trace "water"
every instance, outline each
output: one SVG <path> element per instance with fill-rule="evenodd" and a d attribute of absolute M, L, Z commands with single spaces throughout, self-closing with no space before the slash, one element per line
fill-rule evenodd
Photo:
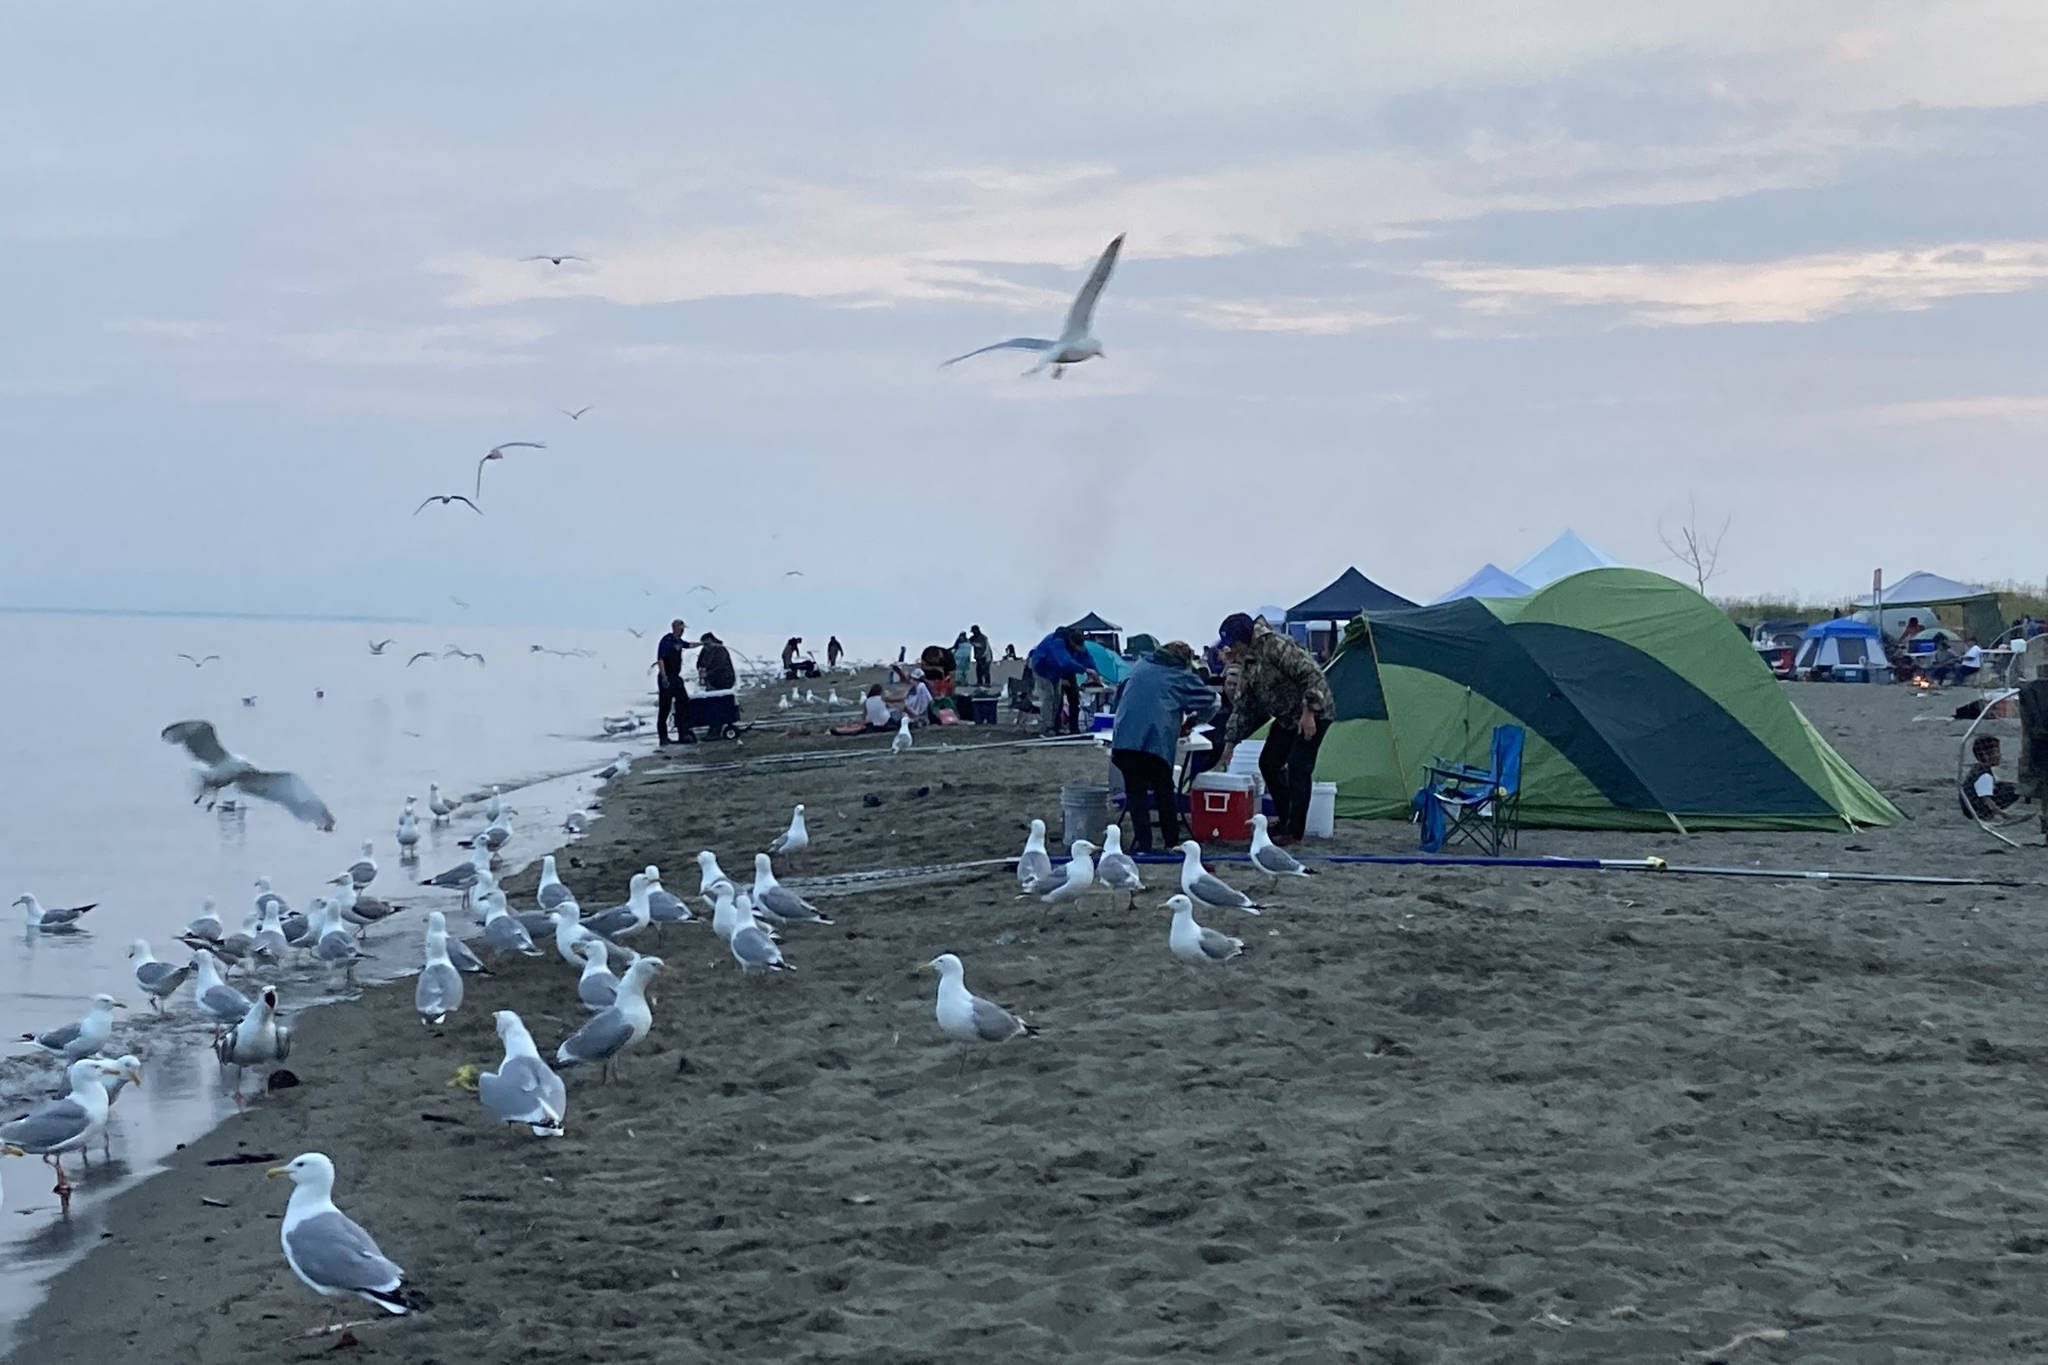
<path fill-rule="evenodd" d="M 185 960 L 175 936 L 209 895 L 232 928 L 251 900 L 253 880 L 264 875 L 299 909 L 371 839 L 382 868 L 373 892 L 421 905 L 417 880 L 467 857 L 456 843 L 482 823 L 475 811 L 436 831 L 423 818 L 429 781 L 451 796 L 570 771 L 576 775 L 517 791 L 514 839 L 504 852 L 514 867 L 555 845 L 561 816 L 595 786 L 587 777 L 622 748 L 644 752 L 652 735 L 605 739 L 599 718 L 633 707 L 651 717 L 647 668 L 655 640 L 627 634 L 283 621 L 0 614 L 0 710 L 9 721 L 0 732 L 0 900 L 31 891 L 48 907 L 98 902 L 77 936 L 30 935 L 17 908 L 0 925 L 0 1038 L 76 1020 L 99 990 L 126 1001 L 109 1053 L 132 1051 L 145 1058 L 145 1085 L 124 1093 L 114 1115 L 114 1161 L 78 1178 L 69 1222 L 58 1220 L 49 1170 L 38 1158 L 0 1160 L 7 1214 L 0 1218 L 0 1253 L 14 1273 L 0 1280 L 0 1334 L 35 1302 L 43 1279 L 98 1240 L 108 1196 L 154 1168 L 165 1153 L 234 1110 L 183 986 L 163 1020 L 152 1017 L 126 956 L 131 939 L 145 937 L 161 960 Z M 300 772 L 334 811 L 336 831 L 324 835 L 261 801 L 239 815 L 209 814 L 191 805 L 186 753 L 158 738 L 164 724 L 187 717 L 213 720 L 225 745 L 261 764 Z M 65 1085 L 55 1059 L 19 1046 L 0 1066 L 0 1112 L 11 1118 Z M 419 919 L 409 912 L 370 934 L 380 970 L 416 967 Z M 400 867 L 392 832 L 405 794 L 422 798 L 421 872 Z M 314 1002 L 323 985 L 315 975 L 291 970 L 276 974 L 286 1009 Z M 408 655 L 452 643 L 485 654 L 488 666 L 438 658 L 407 668 Z M 592 651 L 588 659 L 531 653 L 533 644 Z M 223 657 L 197 669 L 175 657 L 179 652 Z M 367 640 L 396 637 L 382 657 L 369 654 Z"/>

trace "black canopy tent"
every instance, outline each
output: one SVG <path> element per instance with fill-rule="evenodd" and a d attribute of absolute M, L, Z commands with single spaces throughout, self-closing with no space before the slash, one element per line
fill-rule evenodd
<path fill-rule="evenodd" d="M 1297 635 L 1322 657 L 1331 653 L 1344 626 L 1361 614 L 1409 609 L 1417 605 L 1370 580 L 1355 567 L 1349 567 L 1332 583 L 1287 610 L 1285 616 L 1288 625 L 1305 627 Z"/>
<path fill-rule="evenodd" d="M 1113 653 L 1121 653 L 1121 626 L 1111 622 L 1092 611 L 1071 624 L 1069 628 L 1080 631 L 1084 638 L 1102 644 Z"/>

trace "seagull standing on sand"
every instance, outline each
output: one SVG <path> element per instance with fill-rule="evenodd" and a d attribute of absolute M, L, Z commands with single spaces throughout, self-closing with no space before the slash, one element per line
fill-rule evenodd
<path fill-rule="evenodd" d="M 1105 354 L 1102 345 L 1091 333 L 1092 316 L 1100 295 L 1117 261 L 1124 236 L 1119 233 L 1101 254 L 1073 302 L 1058 339 L 1017 337 L 974 350 L 946 361 L 942 368 L 973 356 L 1004 349 L 1037 351 L 1041 356 L 1039 363 L 1026 372 L 1027 378 L 1051 366 L 1054 379 L 1061 378 L 1065 367 Z"/>
<path fill-rule="evenodd" d="M 769 854 L 756 854 L 752 900 L 758 913 L 779 923 L 804 922 L 830 925 L 834 922 L 821 914 L 815 907 L 798 895 L 781 886 L 774 876 Z"/>
<path fill-rule="evenodd" d="M 708 896 L 717 882 L 730 880 L 722 871 L 713 852 L 705 849 L 696 856 L 700 869 L 700 896 Z"/>
<path fill-rule="evenodd" d="M 542 1060 L 527 1028 L 515 1012 L 503 1009 L 493 1015 L 505 1054 L 496 1072 L 484 1072 L 476 1081 L 480 1101 L 492 1115 L 507 1124 L 527 1124 L 536 1137 L 562 1137 L 566 1110 L 566 1088 L 560 1077 Z"/>
<path fill-rule="evenodd" d="M 599 940 L 590 937 L 577 945 L 585 964 L 578 983 L 578 997 L 586 1009 L 594 1013 L 607 1009 L 615 1003 L 619 987 L 619 978 L 609 970 L 606 949 Z"/>
<path fill-rule="evenodd" d="M 579 920 L 579 909 L 573 900 L 563 903 L 550 913 L 555 925 L 555 944 L 559 956 L 571 965 L 579 968 L 584 964 L 579 947 L 585 940 L 604 944 L 609 960 L 616 968 L 623 969 L 639 958 L 638 954 L 592 932 Z"/>
<path fill-rule="evenodd" d="M 1270 878 L 1276 886 L 1281 877 L 1307 877 L 1315 874 L 1312 870 L 1305 867 L 1287 851 L 1274 844 L 1269 837 L 1267 817 L 1261 813 L 1253 816 L 1253 830 L 1249 855 L 1251 864 Z"/>
<path fill-rule="evenodd" d="M 1049 882 L 1053 875 L 1052 865 L 1046 847 L 1046 827 L 1043 820 L 1034 818 L 1030 823 L 1029 833 L 1017 865 L 1017 873 L 1020 889 L 1028 892 L 1034 883 L 1043 880 Z"/>
<path fill-rule="evenodd" d="M 484 894 L 484 909 L 483 938 L 487 947 L 500 954 L 515 952 L 525 956 L 539 956 L 540 952 L 533 942 L 530 931 L 522 921 L 510 914 L 504 894 L 494 889 Z"/>
<path fill-rule="evenodd" d="M 1125 891 L 1131 893 L 1131 904 L 1135 904 L 1135 894 L 1145 889 L 1136 864 L 1122 851 L 1120 826 L 1113 823 L 1106 827 L 1102 855 L 1096 865 L 1095 874 L 1098 883 L 1113 891 Z"/>
<path fill-rule="evenodd" d="M 155 959 L 146 939 L 138 938 L 133 941 L 128 956 L 135 961 L 134 975 L 138 985 L 149 998 L 153 1009 L 161 1012 L 161 1002 L 175 992 L 194 971 L 193 964 L 176 965 Z"/>
<path fill-rule="evenodd" d="M 713 885 L 712 892 L 714 903 L 713 929 L 720 939 L 729 943 L 733 936 L 743 928 L 752 927 L 760 929 L 773 940 L 774 933 L 755 918 L 750 898 L 743 904 L 738 891 L 729 881 L 722 881 Z"/>
<path fill-rule="evenodd" d="M 788 856 L 802 851 L 808 847 L 809 841 L 805 820 L 805 806 L 800 803 L 795 806 L 788 828 L 769 845 L 767 853 L 778 856 Z"/>
<path fill-rule="evenodd" d="M 1078 901 L 1095 883 L 1094 868 L 1091 855 L 1096 851 L 1095 846 L 1085 840 L 1075 840 L 1070 846 L 1070 861 L 1066 864 L 1064 879 L 1057 884 L 1049 887 L 1044 882 L 1036 883 L 1019 898 L 1036 896 L 1045 905 L 1063 905 Z"/>
<path fill-rule="evenodd" d="M 404 1270 L 384 1256 L 368 1233 L 336 1208 L 331 1198 L 335 1172 L 332 1161 L 324 1154 L 312 1151 L 265 1172 L 266 1178 L 289 1176 L 294 1186 L 281 1227 L 280 1239 L 286 1262 L 300 1281 L 322 1296 L 354 1294 L 397 1316 L 411 1311 L 401 1292 Z"/>
<path fill-rule="evenodd" d="M 536 900 L 543 911 L 552 910 L 563 901 L 574 899 L 573 892 L 559 879 L 555 855 L 550 854 L 543 857 L 541 871 L 536 892 Z"/>
<path fill-rule="evenodd" d="M 0 1142 L 23 1153 L 43 1156 L 56 1172 L 57 1182 L 54 1187 L 67 1211 L 71 1186 L 62 1164 L 62 1154 L 86 1147 L 105 1128 L 110 1100 L 101 1077 L 126 1071 L 123 1063 L 102 1059 L 78 1059 L 66 1071 L 72 1089 L 67 1097 L 41 1104 L 24 1117 L 0 1126 Z M 130 1078 L 139 1084 L 139 1069 Z"/>
<path fill-rule="evenodd" d="M 892 740 L 890 747 L 892 753 L 900 754 L 914 747 L 909 718 L 907 714 L 900 718 L 898 732 Z"/>
<path fill-rule="evenodd" d="M 297 818 L 323 831 L 331 831 L 335 822 L 332 813 L 304 781 L 292 772 L 262 770 L 243 756 L 229 752 L 219 742 L 213 724 L 202 719 L 172 723 L 160 733 L 165 742 L 183 746 L 195 761 L 193 805 L 230 785 L 247 794 L 281 804 Z"/>
<path fill-rule="evenodd" d="M 62 909 L 45 909 L 32 894 L 23 894 L 12 903 L 24 909 L 27 926 L 30 930 L 45 933 L 66 933 L 77 932 L 76 922 L 80 916 L 95 908 L 97 903 Z"/>
<path fill-rule="evenodd" d="M 633 874 L 629 883 L 629 897 L 626 903 L 593 914 L 580 920 L 584 928 L 605 938 L 615 940 L 642 931 L 650 921 L 652 915 L 648 905 L 648 876 L 644 871 Z"/>
<path fill-rule="evenodd" d="M 416 980 L 415 1005 L 423 1025 L 438 1025 L 459 1008 L 463 997 L 464 988 L 461 976 L 449 958 L 445 918 L 437 911 L 430 913 L 424 935 L 424 964 Z"/>
<path fill-rule="evenodd" d="M 648 879 L 648 909 L 653 921 L 659 923 L 679 923 L 691 921 L 694 917 L 686 903 L 662 887 L 658 866 L 649 865 L 643 870 Z"/>
<path fill-rule="evenodd" d="M 664 965 L 659 957 L 640 957 L 625 971 L 615 1003 L 594 1017 L 561 1044 L 556 1055 L 557 1065 L 565 1066 L 601 1062 L 603 1079 L 608 1080 L 616 1073 L 618 1061 L 624 1049 L 644 1038 L 651 1028 L 651 1013 L 645 997 L 647 983 Z"/>
<path fill-rule="evenodd" d="M 113 1009 L 127 1009 L 125 1004 L 103 993 L 93 997 L 91 1007 L 81 1020 L 38 1034 L 22 1034 L 21 1039 L 66 1062 L 75 1062 L 101 1050 L 111 1035 Z"/>
<path fill-rule="evenodd" d="M 920 965 L 918 971 L 935 971 L 939 976 L 936 1004 L 936 1018 L 941 1031 L 950 1038 L 962 1041 L 1000 1043 L 1016 1036 L 1032 1034 L 1036 1031 L 1023 1020 L 991 1002 L 973 994 L 965 987 L 963 964 L 957 956 L 947 953 Z"/>
<path fill-rule="evenodd" d="M 1215 909 L 1237 909 L 1257 915 L 1261 908 L 1241 891 L 1229 886 L 1205 870 L 1201 861 L 1201 849 L 1198 842 L 1190 840 L 1179 845 L 1184 857 L 1180 881 L 1182 893 L 1188 896 L 1193 903 Z"/>
<path fill-rule="evenodd" d="M 795 969 L 784 958 L 772 935 L 755 921 L 741 924 L 727 940 L 730 953 L 745 975 L 758 970 L 783 971 Z"/>
<path fill-rule="evenodd" d="M 1175 894 L 1158 908 L 1174 912 L 1169 934 L 1169 948 L 1174 955 L 1184 960 L 1199 963 L 1221 963 L 1240 954 L 1244 947 L 1243 941 L 1203 926 L 1193 920 L 1193 902 L 1185 894 Z"/>

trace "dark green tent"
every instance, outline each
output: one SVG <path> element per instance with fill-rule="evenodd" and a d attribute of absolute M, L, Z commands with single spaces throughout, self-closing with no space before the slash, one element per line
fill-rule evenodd
<path fill-rule="evenodd" d="M 1468 599 L 1354 620 L 1328 670 L 1337 716 L 1318 758 L 1316 778 L 1337 783 L 1340 816 L 1403 818 L 1433 757 L 1484 764 L 1495 724 L 1520 723 L 1526 732 L 1520 813 L 1525 825 L 1587 828 L 1837 829 L 1898 823 L 1902 815 L 1826 743 L 1794 707 L 1759 656 L 1711 603 L 1683 584 L 1642 570 L 1615 568 L 1577 573 L 1522 599 Z"/>

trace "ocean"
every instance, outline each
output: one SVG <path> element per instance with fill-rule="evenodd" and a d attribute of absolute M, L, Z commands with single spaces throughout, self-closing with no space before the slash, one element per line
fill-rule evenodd
<path fill-rule="evenodd" d="M 14 720 L 0 734 L 0 886 L 8 903 L 28 891 L 49 908 L 96 903 L 75 935 L 32 934 L 14 907 L 0 936 L 0 1038 L 73 1022 L 100 991 L 124 1001 L 109 1054 L 133 1051 L 145 1061 L 145 1084 L 123 1094 L 113 1116 L 113 1157 L 80 1179 L 76 1154 L 66 1158 L 76 1188 L 69 1220 L 58 1218 L 50 1170 L 37 1158 L 0 1160 L 0 1246 L 12 1273 L 0 1280 L 0 1336 L 37 1299 L 42 1281 L 97 1241 L 108 1196 L 152 1171 L 164 1153 L 235 1111 L 185 986 L 158 1018 L 135 983 L 127 952 L 138 936 L 164 961 L 188 959 L 176 936 L 209 896 L 232 931 L 252 901 L 255 878 L 265 876 L 300 909 L 371 840 L 382 869 L 371 890 L 389 900 L 420 902 L 418 879 L 465 859 L 459 843 L 483 823 L 475 806 L 436 830 L 423 819 L 430 781 L 453 799 L 502 784 L 516 813 L 506 864 L 515 868 L 560 844 L 562 816 L 596 789 L 591 775 L 623 749 L 642 754 L 652 747 L 650 661 L 660 626 L 650 622 L 647 634 L 290 620 L 0 613 L 0 709 Z M 337 817 L 333 833 L 320 833 L 263 801 L 228 815 L 192 805 L 187 754 L 159 738 L 169 722 L 210 719 L 228 749 L 304 776 Z M 0 1116 L 11 1118 L 66 1087 L 58 1062 L 23 1043 L 0 1060 Z M 417 968 L 420 918 L 412 913 L 371 931 L 366 980 Z M 393 833 L 405 795 L 420 797 L 423 835 L 417 868 L 401 866 Z M 319 1001 L 331 989 L 318 973 L 291 967 L 275 974 L 287 1012 Z M 605 738 L 600 718 L 634 709 L 651 727 L 625 738 Z M 440 656 L 451 645 L 485 656 L 484 664 Z M 766 641 L 733 642 L 736 648 L 773 658 Z"/>

